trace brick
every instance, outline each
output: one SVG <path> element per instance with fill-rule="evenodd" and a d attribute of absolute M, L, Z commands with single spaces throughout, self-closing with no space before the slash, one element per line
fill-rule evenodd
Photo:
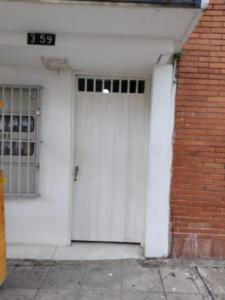
<path fill-rule="evenodd" d="M 225 69 L 225 63 L 209 63 L 209 67 L 212 68 L 221 69 Z"/>
<path fill-rule="evenodd" d="M 216 10 L 220 10 L 224 11 L 225 9 L 225 4 L 223 3 L 220 5 L 214 5 L 214 9 Z"/>
<path fill-rule="evenodd" d="M 217 57 L 225 57 L 225 52 L 223 51 L 211 51 L 210 54 L 210 56 Z"/>
<path fill-rule="evenodd" d="M 186 79 L 179 79 L 179 83 L 190 84 L 206 85 L 216 85 L 220 84 L 220 81 L 216 80 L 203 79 L 195 80 L 197 79 L 192 80 L 194 79 L 184 78 Z M 222 82 L 221 84 L 223 84 Z"/>
<path fill-rule="evenodd" d="M 212 32 L 212 28 L 208 27 L 198 27 L 195 29 L 195 33 L 211 33 Z"/>
<path fill-rule="evenodd" d="M 181 67 L 179 68 L 184 67 L 192 67 L 196 68 L 197 67 L 202 67 L 200 68 L 206 67 L 206 69 L 209 65 L 208 62 L 200 62 L 196 61 L 198 62 L 192 61 L 187 62 L 189 61 L 181 61 L 179 65 Z"/>
<path fill-rule="evenodd" d="M 224 13 L 224 11 L 222 10 L 208 10 L 205 12 L 205 16 L 222 16 Z"/>
<path fill-rule="evenodd" d="M 197 73 L 198 72 L 198 68 L 194 67 L 188 67 L 183 66 L 179 67 L 180 72 L 187 73 L 191 72 L 192 73 L 196 72 Z"/>
<path fill-rule="evenodd" d="M 211 52 L 207 51 L 202 51 L 191 49 L 190 50 L 186 50 L 186 52 L 184 52 L 188 55 L 193 56 L 199 56 L 197 57 L 203 56 L 207 56 L 205 57 L 209 56 L 209 53 Z"/>
<path fill-rule="evenodd" d="M 189 42 L 189 44 L 204 45 L 209 45 L 210 44 L 210 40 L 209 39 L 195 38 L 196 39 L 191 39 Z M 224 45 L 223 43 L 222 45 Z"/>
<path fill-rule="evenodd" d="M 223 6 L 224 4 L 224 0 L 210 0 L 210 4 L 214 4 L 213 5 L 215 9 L 219 9 L 219 7 Z M 217 6 L 218 8 L 216 8 Z M 217 5 L 218 4 L 220 5 Z"/>
<path fill-rule="evenodd" d="M 211 19 L 212 21 L 219 22 L 225 22 L 225 16 L 215 15 L 217 16 L 212 16 Z M 205 15 L 203 19 L 205 19 L 206 16 Z"/>
<path fill-rule="evenodd" d="M 194 51 L 198 50 L 203 51 L 223 51 L 222 46 L 214 45 L 210 45 L 194 44 L 190 44 L 188 43 L 184 45 L 183 49 L 186 50 L 190 50 Z"/>
<path fill-rule="evenodd" d="M 201 39 L 206 39 L 208 40 L 213 39 L 217 40 L 215 39 L 221 39 L 223 35 L 219 33 L 202 33 L 199 35 L 198 33 L 198 38 Z"/>
<path fill-rule="evenodd" d="M 215 45 L 219 45 L 224 46 L 225 44 L 225 40 L 223 39 L 217 39 L 219 40 L 216 39 L 214 40 L 210 40 L 208 44 Z"/>
<path fill-rule="evenodd" d="M 197 57 L 198 61 L 203 62 L 219 62 L 223 60 L 223 58 L 212 56 L 214 57 L 209 56 L 207 57 L 203 57 L 199 56 L 201 57 Z"/>
<path fill-rule="evenodd" d="M 203 27 L 207 27 L 214 28 L 212 27 L 221 28 L 223 27 L 223 21 L 218 22 L 214 21 L 207 21 L 209 22 L 205 21 L 201 21 L 203 22 L 200 22 L 200 26 Z"/>

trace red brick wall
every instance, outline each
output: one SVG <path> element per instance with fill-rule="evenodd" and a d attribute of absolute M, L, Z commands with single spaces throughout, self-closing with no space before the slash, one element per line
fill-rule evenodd
<path fill-rule="evenodd" d="M 225 1 L 213 0 L 190 38 L 184 47 L 184 55 L 179 65 L 178 78 L 179 78 L 176 102 L 176 120 L 174 148 L 173 179 L 171 197 L 172 249 L 172 255 L 176 257 L 180 256 L 189 257 L 212 257 L 225 258 Z"/>

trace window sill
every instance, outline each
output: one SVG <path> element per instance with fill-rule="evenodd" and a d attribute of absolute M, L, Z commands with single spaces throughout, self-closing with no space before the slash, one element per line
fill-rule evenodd
<path fill-rule="evenodd" d="M 40 198 L 41 196 L 41 194 L 19 194 L 21 195 L 15 194 L 5 194 L 5 199 L 8 200 L 13 200 L 18 198 L 19 199 L 25 199 L 36 198 Z"/>

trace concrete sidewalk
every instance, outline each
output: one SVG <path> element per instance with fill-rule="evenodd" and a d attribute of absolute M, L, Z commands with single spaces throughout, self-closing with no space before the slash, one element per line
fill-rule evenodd
<path fill-rule="evenodd" d="M 202 260 L 196 261 L 172 260 L 126 260 L 122 261 L 73 262 L 35 261 L 9 261 L 9 272 L 8 277 L 5 283 L 0 289 L 0 300 L 29 300 L 33 299 L 40 300 L 122 300 L 158 300 L 162 299 L 175 300 L 186 300 L 190 299 L 194 300 L 211 299 L 225 299 L 225 261 L 206 261 Z"/>

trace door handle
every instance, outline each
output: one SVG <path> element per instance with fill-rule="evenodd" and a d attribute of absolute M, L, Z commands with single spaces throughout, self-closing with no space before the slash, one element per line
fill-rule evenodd
<path fill-rule="evenodd" d="M 76 166 L 74 172 L 74 181 L 76 182 L 77 181 L 77 177 L 79 170 L 79 166 Z"/>

